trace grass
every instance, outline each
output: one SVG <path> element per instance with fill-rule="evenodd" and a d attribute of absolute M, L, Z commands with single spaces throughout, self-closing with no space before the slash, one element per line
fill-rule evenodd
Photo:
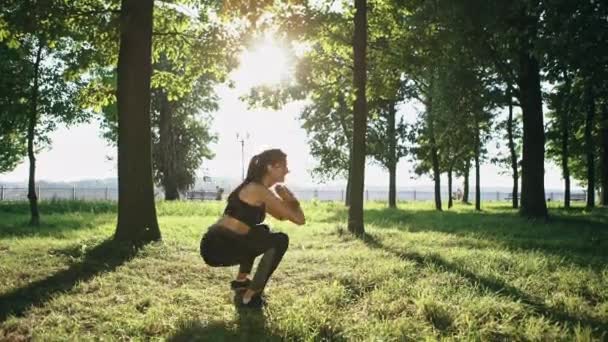
<path fill-rule="evenodd" d="M 29 228 L 27 203 L 0 203 L 0 340 L 112 340 L 227 341 L 296 340 L 311 341 L 504 340 L 608 340 L 608 213 L 605 208 L 595 210 L 550 208 L 551 222 L 531 221 L 520 218 L 506 203 L 487 203 L 482 212 L 475 212 L 471 206 L 459 205 L 449 211 L 435 212 L 431 203 L 400 203 L 398 210 L 386 209 L 382 203 L 367 204 L 365 213 L 367 234 L 364 240 L 353 238 L 346 230 L 347 211 L 340 203 L 304 203 L 308 224 L 302 227 L 270 220 L 271 226 L 290 234 L 290 248 L 267 288 L 268 306 L 261 312 L 236 310 L 228 284 L 237 268 L 209 268 L 201 260 L 198 249 L 201 233 L 222 213 L 221 202 L 161 202 L 156 206 L 164 240 L 135 251 L 110 241 L 115 225 L 116 209 L 113 203 L 53 202 L 41 203 L 42 227 Z"/>

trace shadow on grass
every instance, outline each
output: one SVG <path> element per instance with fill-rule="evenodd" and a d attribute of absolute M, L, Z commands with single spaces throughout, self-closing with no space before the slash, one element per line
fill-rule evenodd
<path fill-rule="evenodd" d="M 182 323 L 178 331 L 172 336 L 167 339 L 172 342 L 191 341 L 282 341 L 286 338 L 270 333 L 267 328 L 265 316 L 262 310 L 241 309 L 237 311 L 237 317 L 236 322 L 212 322 L 206 325 L 198 321 L 190 321 Z"/>
<path fill-rule="evenodd" d="M 10 315 L 21 316 L 32 306 L 40 306 L 50 299 L 56 294 L 69 291 L 79 282 L 86 281 L 101 273 L 110 272 L 133 258 L 138 253 L 136 249 L 128 245 L 108 239 L 93 248 L 85 254 L 84 259 L 80 262 L 72 265 L 67 269 L 59 272 L 49 277 L 32 283 L 24 287 L 0 295 L 0 323 L 4 322 Z"/>
<path fill-rule="evenodd" d="M 448 261 L 436 254 L 423 255 L 415 252 L 406 252 L 385 245 L 372 235 L 366 234 L 364 238 L 365 245 L 373 249 L 380 249 L 389 253 L 403 260 L 413 261 L 417 266 L 421 267 L 430 264 L 449 272 L 457 274 L 465 279 L 474 286 L 528 305 L 536 313 L 544 316 L 554 322 L 567 326 L 571 329 L 577 326 L 578 324 L 590 327 L 595 335 L 601 338 L 606 337 L 603 335 L 608 329 L 608 323 L 593 318 L 586 315 L 578 316 L 547 306 L 544 302 L 542 298 L 537 298 L 499 279 L 479 275 L 472 272 L 457 263 Z"/>
<path fill-rule="evenodd" d="M 544 253 L 557 255 L 575 264 L 585 266 L 603 267 L 608 260 L 608 209 L 599 207 L 591 213 L 586 213 L 581 209 L 552 209 L 550 221 L 533 221 L 520 217 L 516 211 L 506 207 L 498 207 L 498 211 L 488 211 L 476 212 L 471 210 L 438 212 L 433 210 L 386 209 L 365 209 L 365 222 L 381 229 L 396 229 L 414 233 L 421 232 L 436 232 L 471 238 L 489 242 L 493 245 L 513 250 L 534 250 Z M 347 219 L 345 211 L 339 210 L 332 217 L 325 219 L 328 223 Z M 482 248 L 483 244 L 466 247 Z"/>
<path fill-rule="evenodd" d="M 178 331 L 167 339 L 173 342 L 190 341 L 283 341 L 284 337 L 273 334 L 267 329 L 265 315 L 263 309 L 255 309 L 243 308 L 239 306 L 240 296 L 235 294 L 233 300 L 237 317 L 235 322 L 212 322 L 206 325 L 198 321 L 189 321 L 181 323 Z"/>
<path fill-rule="evenodd" d="M 235 321 L 231 322 L 224 322 L 218 321 L 205 324 L 199 321 L 188 321 L 181 323 L 178 331 L 167 339 L 171 342 L 202 341 L 294 341 L 304 340 L 301 336 L 287 335 L 274 332 L 266 325 L 265 309 L 257 309 L 243 308 L 238 304 L 241 299 L 240 295 L 235 295 L 233 301 L 237 317 Z M 312 340 L 319 341 L 346 341 L 335 328 L 328 328 L 320 327 L 320 329 Z"/>

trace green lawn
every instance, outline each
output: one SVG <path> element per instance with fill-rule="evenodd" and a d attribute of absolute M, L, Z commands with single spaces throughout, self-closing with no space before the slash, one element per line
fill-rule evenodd
<path fill-rule="evenodd" d="M 133 252 L 111 242 L 116 213 L 112 203 L 57 202 L 41 204 L 43 227 L 29 229 L 27 203 L 0 203 L 0 340 L 137 340 L 164 339 L 172 341 L 273 340 L 337 341 L 472 340 L 608 340 L 608 211 L 602 208 L 586 213 L 582 208 L 567 210 L 552 207 L 550 223 L 524 220 L 505 203 L 484 204 L 484 212 L 476 213 L 471 206 L 460 205 L 441 213 L 433 211 L 431 203 L 401 203 L 398 210 L 388 210 L 383 204 L 371 203 L 365 209 L 367 237 L 363 240 L 353 238 L 346 229 L 347 210 L 339 203 L 306 202 L 307 225 L 300 227 L 284 222 L 270 222 L 274 228 L 290 234 L 290 248 L 267 288 L 268 306 L 262 311 L 236 310 L 229 284 L 237 268 L 209 268 L 201 260 L 198 249 L 201 234 L 220 214 L 224 205 L 213 202 L 157 203 L 163 241 Z"/>

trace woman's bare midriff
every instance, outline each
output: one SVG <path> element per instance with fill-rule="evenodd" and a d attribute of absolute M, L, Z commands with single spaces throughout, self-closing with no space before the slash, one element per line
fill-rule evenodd
<path fill-rule="evenodd" d="M 227 228 L 233 231 L 238 234 L 246 234 L 249 232 L 250 228 L 248 225 L 237 219 L 233 217 L 228 215 L 225 215 L 219 219 L 216 223 L 216 224 Z"/>

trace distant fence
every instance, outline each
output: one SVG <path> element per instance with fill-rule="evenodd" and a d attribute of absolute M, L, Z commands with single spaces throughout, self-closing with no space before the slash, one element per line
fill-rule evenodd
<path fill-rule="evenodd" d="M 70 200 L 118 200 L 118 189 L 109 187 L 103 188 L 80 188 L 74 187 L 50 188 L 36 187 L 37 196 L 39 200 L 51 200 L 55 199 Z M 0 187 L 0 201 L 18 201 L 27 200 L 28 188 Z"/>
<path fill-rule="evenodd" d="M 70 200 L 101 200 L 116 201 L 118 197 L 118 189 L 109 187 L 101 188 L 82 188 L 74 187 L 52 188 L 37 187 L 36 192 L 40 200 L 51 200 L 55 199 Z M 311 189 L 309 190 L 295 190 L 294 193 L 300 200 L 345 201 L 345 190 L 333 190 Z M 434 191 L 427 191 L 410 190 L 396 192 L 397 201 L 434 201 Z M 27 188 L 0 187 L 0 201 L 20 201 L 27 200 Z M 511 201 L 511 192 L 481 192 L 481 201 Z M 199 190 L 189 192 L 181 197 L 186 199 L 217 200 L 216 192 Z M 364 201 L 388 201 L 388 191 L 370 190 L 364 190 Z M 564 201 L 564 192 L 547 192 L 546 196 L 548 201 Z M 585 201 L 586 197 L 585 193 L 571 193 L 571 200 Z M 155 194 L 156 199 L 163 199 L 163 190 L 156 189 Z M 447 192 L 441 192 L 442 200 L 447 201 L 448 197 Z M 473 202 L 475 198 L 475 192 L 470 192 L 469 201 Z M 222 194 L 222 199 L 231 192 L 227 191 Z M 189 196 L 193 193 L 206 195 L 203 196 Z"/>

